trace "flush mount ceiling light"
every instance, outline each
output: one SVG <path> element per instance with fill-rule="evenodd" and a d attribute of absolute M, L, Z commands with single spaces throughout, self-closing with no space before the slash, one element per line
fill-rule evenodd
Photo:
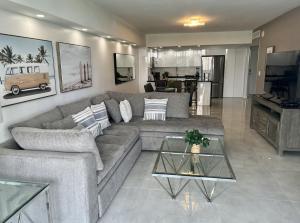
<path fill-rule="evenodd" d="M 88 31 L 88 30 L 89 29 L 85 28 L 80 29 L 85 32 Z"/>
<path fill-rule="evenodd" d="M 46 16 L 42 14 L 37 14 L 36 17 L 40 18 L 44 18 Z"/>
<path fill-rule="evenodd" d="M 124 40 L 120 41 L 123 43 L 126 43 L 126 41 Z"/>
<path fill-rule="evenodd" d="M 189 17 L 191 18 L 187 18 L 184 22 L 183 25 L 186 27 L 193 27 L 204 26 L 206 24 L 204 20 L 202 18 L 198 17 Z"/>
<path fill-rule="evenodd" d="M 112 38 L 112 37 L 108 35 L 106 36 L 104 37 L 108 39 Z"/>

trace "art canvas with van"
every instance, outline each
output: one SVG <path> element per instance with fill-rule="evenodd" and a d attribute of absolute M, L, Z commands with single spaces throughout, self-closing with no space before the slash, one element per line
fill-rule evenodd
<path fill-rule="evenodd" d="M 61 92 L 66 92 L 80 89 L 90 87 L 92 86 L 92 72 L 91 55 L 91 51 L 90 47 L 58 42 L 57 44 L 59 67 Z"/>
<path fill-rule="evenodd" d="M 56 94 L 56 89 L 55 74 L 53 60 L 53 54 L 52 43 L 51 41 L 1 34 L 0 35 L 0 94 L 1 100 L 0 102 L 2 106 L 6 106 L 40 98 L 51 96 Z"/>

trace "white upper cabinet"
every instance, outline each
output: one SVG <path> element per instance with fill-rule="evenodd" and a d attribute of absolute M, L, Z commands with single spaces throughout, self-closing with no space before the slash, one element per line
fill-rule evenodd
<path fill-rule="evenodd" d="M 155 65 L 157 67 L 188 67 L 201 66 L 201 50 L 195 50 L 189 49 L 187 50 L 177 50 L 179 51 L 171 50 L 162 50 L 158 52 L 157 61 Z"/>

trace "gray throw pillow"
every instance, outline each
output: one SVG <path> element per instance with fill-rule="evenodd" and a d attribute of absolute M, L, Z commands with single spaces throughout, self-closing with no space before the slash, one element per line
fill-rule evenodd
<path fill-rule="evenodd" d="M 117 123 L 121 122 L 122 119 L 119 106 L 118 102 L 114 99 L 110 99 L 110 100 L 105 101 L 105 104 L 108 112 L 110 116 L 116 124 Z"/>
<path fill-rule="evenodd" d="M 97 166 L 97 170 L 103 170 L 103 164 L 94 138 L 90 131 L 86 130 L 87 129 L 81 130 L 72 129 L 68 130 L 50 130 L 33 128 L 25 127 L 17 127 L 12 130 L 12 134 L 15 140 L 22 149 L 29 150 L 54 151 L 61 152 L 89 152 L 94 154 L 96 160 Z"/>
<path fill-rule="evenodd" d="M 76 125 L 76 124 L 73 119 L 71 115 L 61 120 L 59 120 L 52 122 L 46 122 L 42 124 L 43 128 L 46 129 L 73 129 Z"/>
<path fill-rule="evenodd" d="M 91 101 L 92 105 L 96 105 L 101 103 L 105 101 L 105 100 L 109 100 L 110 99 L 109 95 L 105 93 L 106 94 L 101 94 L 96 96 L 91 99 Z"/>

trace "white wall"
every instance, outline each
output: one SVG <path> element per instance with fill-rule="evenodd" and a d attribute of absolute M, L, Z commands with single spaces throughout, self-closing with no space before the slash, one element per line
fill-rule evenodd
<path fill-rule="evenodd" d="M 6 129 L 9 125 L 29 118 L 55 107 L 57 105 L 63 104 L 101 93 L 108 90 L 112 90 L 128 92 L 138 92 L 139 88 L 139 77 L 137 71 L 136 80 L 116 86 L 114 83 L 113 57 L 113 53 L 126 53 L 135 55 L 136 60 L 138 64 L 138 50 L 131 47 L 108 41 L 100 37 L 89 35 L 85 33 L 44 22 L 29 17 L 23 16 L 0 10 L 0 33 L 24 36 L 28 37 L 44 39 L 53 41 L 54 56 L 57 86 L 58 95 L 49 97 L 6 107 L 2 108 L 4 122 L 0 124 L 0 142 L 4 141 L 11 136 Z M 55 43 L 57 41 L 76 44 L 85 45 L 91 47 L 92 52 L 93 78 L 93 87 L 66 93 L 60 93 L 59 84 Z M 138 66 L 135 70 L 138 71 Z"/>
<path fill-rule="evenodd" d="M 148 79 L 148 66 L 149 68 L 148 53 L 147 48 L 143 47 L 142 47 L 138 49 L 139 61 L 139 92 L 144 92 L 144 85 L 147 83 Z"/>
<path fill-rule="evenodd" d="M 165 47 L 170 46 L 175 46 L 179 45 L 184 46 L 191 46 L 202 45 L 200 46 L 209 45 L 217 45 L 240 44 L 252 44 L 252 31 L 232 31 L 228 32 L 209 32 L 187 33 L 177 33 L 155 34 L 146 34 L 146 47 L 157 47 L 161 46 Z"/>
<path fill-rule="evenodd" d="M 139 45 L 144 45 L 145 41 L 144 34 L 142 34 L 134 27 L 129 24 L 124 20 L 112 14 L 93 1 L 89 0 L 53 0 L 49 1 L 41 0 L 0 0 L 0 6 L 5 7 L 10 6 L 10 10 L 15 10 L 22 13 L 35 16 L 36 12 L 47 15 L 45 19 L 53 17 L 57 22 L 73 24 L 73 25 L 78 24 L 80 29 L 81 26 L 89 29 L 89 30 L 97 33 L 101 33 L 109 35 L 135 43 Z"/>

